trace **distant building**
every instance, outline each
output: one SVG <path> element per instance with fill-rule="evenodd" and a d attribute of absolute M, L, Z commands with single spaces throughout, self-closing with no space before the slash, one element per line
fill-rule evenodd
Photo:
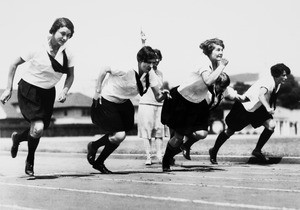
<path fill-rule="evenodd" d="M 51 123 L 50 127 L 44 132 L 44 136 L 91 136 L 99 134 L 99 130 L 91 121 L 90 113 L 90 109 L 92 102 L 92 98 L 81 93 L 69 93 L 66 101 L 62 103 L 56 101 L 54 105 L 54 109 Z M 17 97 L 17 91 L 13 90 L 12 96 L 10 100 L 4 105 L 0 103 L 0 137 L 10 137 L 13 131 L 22 131 L 29 126 L 28 122 L 24 120 L 19 108 Z M 137 132 L 137 120 L 136 122 L 139 97 L 135 97 L 137 98 L 132 99 L 135 109 L 135 125 L 132 131 L 128 132 L 129 135 L 136 134 Z M 1 94 L 5 90 L 0 90 Z"/>
<path fill-rule="evenodd" d="M 80 93 L 70 93 L 66 101 L 62 103 L 56 101 L 54 105 L 54 110 L 50 127 L 45 131 L 44 136 L 86 136 L 98 134 L 98 130 L 96 126 L 92 124 L 90 116 L 90 108 L 92 101 L 92 99 Z M 17 92 L 18 91 L 14 90 L 11 99 L 4 105 L 0 103 L 0 137 L 9 137 L 13 131 L 21 131 L 29 126 L 28 122 L 24 120 L 19 108 L 17 97 Z M 1 93 L 4 91 L 2 89 Z"/>
<path fill-rule="evenodd" d="M 4 106 L 1 102 L 0 105 L 0 137 L 7 137 L 11 135 L 11 134 L 14 130 L 19 131 L 20 131 L 28 127 L 28 123 L 24 120 L 20 111 L 17 101 L 17 96 L 16 91 L 13 91 L 11 99 Z M 2 90 L 1 92 L 1 93 L 5 90 Z"/>

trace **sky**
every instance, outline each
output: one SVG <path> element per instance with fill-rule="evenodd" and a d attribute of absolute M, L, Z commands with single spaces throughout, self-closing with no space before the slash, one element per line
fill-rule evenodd
<path fill-rule="evenodd" d="M 82 92 L 88 95 L 93 94 L 94 81 L 97 76 L 101 66 L 116 66 L 122 68 L 133 68 L 137 67 L 136 54 L 141 47 L 140 33 L 141 29 L 146 33 L 147 39 L 146 44 L 161 50 L 163 59 L 159 66 L 164 74 L 164 79 L 173 86 L 179 84 L 186 73 L 197 68 L 201 52 L 199 44 L 208 39 L 217 37 L 223 40 L 225 45 L 224 56 L 230 61 L 225 71 L 230 75 L 245 73 L 260 73 L 264 71 L 269 71 L 270 66 L 279 63 L 284 63 L 289 66 L 294 76 L 300 76 L 300 63 L 298 59 L 300 46 L 300 1 L 296 0 L 150 0 L 63 0 L 25 0 L 1 0 L 0 5 L 0 25 L 1 29 L 0 38 L 1 45 L 0 56 L 0 67 L 2 76 L 0 78 L 0 88 L 6 88 L 8 68 L 10 64 L 28 44 L 41 42 L 45 39 L 54 20 L 59 17 L 67 17 L 74 23 L 75 31 L 73 38 L 68 43 L 73 49 L 76 55 L 75 80 L 70 92 Z M 23 70 L 18 68 L 14 84 L 14 89 Z M 62 85 L 63 81 L 57 85 L 59 89 Z"/>

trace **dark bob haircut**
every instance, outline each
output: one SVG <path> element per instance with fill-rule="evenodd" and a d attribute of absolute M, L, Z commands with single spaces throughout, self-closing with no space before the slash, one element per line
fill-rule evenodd
<path fill-rule="evenodd" d="M 160 62 L 162 59 L 162 55 L 160 50 L 156 49 L 153 50 L 156 52 L 157 58 Z"/>
<path fill-rule="evenodd" d="M 157 59 L 157 56 L 155 51 L 149 46 L 145 46 L 141 48 L 137 54 L 137 61 L 140 62 L 148 62 L 150 60 Z"/>
<path fill-rule="evenodd" d="M 57 18 L 54 22 L 52 26 L 49 31 L 50 34 L 52 34 L 56 33 L 57 30 L 62 27 L 67 27 L 71 32 L 70 39 L 73 36 L 74 32 L 74 26 L 72 22 L 67 18 L 61 17 L 63 18 Z"/>
<path fill-rule="evenodd" d="M 290 72 L 289 66 L 288 68 L 285 64 L 281 63 L 278 63 L 280 64 L 277 64 L 271 67 L 271 75 L 276 78 L 280 77 L 284 72 L 288 75 L 290 75 L 291 71 Z"/>
<path fill-rule="evenodd" d="M 220 86 L 224 88 L 228 87 L 230 84 L 230 77 L 224 72 L 222 72 L 217 79 L 215 83 L 215 84 Z"/>
<path fill-rule="evenodd" d="M 212 39 L 207 40 L 200 44 L 200 49 L 202 49 L 204 54 L 208 56 L 211 54 L 214 49 L 214 44 L 217 45 L 222 46 L 224 50 L 225 46 L 222 40 L 221 40 L 217 38 L 214 38 Z"/>

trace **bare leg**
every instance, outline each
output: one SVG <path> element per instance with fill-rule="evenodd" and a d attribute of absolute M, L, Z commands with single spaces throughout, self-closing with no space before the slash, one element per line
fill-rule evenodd
<path fill-rule="evenodd" d="M 144 141 L 144 145 L 146 154 L 146 160 L 145 165 L 150 165 L 152 164 L 151 157 L 152 143 L 152 139 L 150 139 L 144 138 L 143 141 Z"/>

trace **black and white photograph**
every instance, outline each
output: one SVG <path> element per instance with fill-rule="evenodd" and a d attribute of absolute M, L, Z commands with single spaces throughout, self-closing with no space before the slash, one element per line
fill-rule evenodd
<path fill-rule="evenodd" d="M 0 153 L 0 210 L 90 210 L 94 209 L 125 210 L 205 209 L 210 210 L 228 209 L 300 210 L 300 63 L 298 59 L 300 46 L 300 3 L 296 0 L 126 0 L 72 0 L 2 0 L 0 4 L 1 49 L 0 54 Z"/>

